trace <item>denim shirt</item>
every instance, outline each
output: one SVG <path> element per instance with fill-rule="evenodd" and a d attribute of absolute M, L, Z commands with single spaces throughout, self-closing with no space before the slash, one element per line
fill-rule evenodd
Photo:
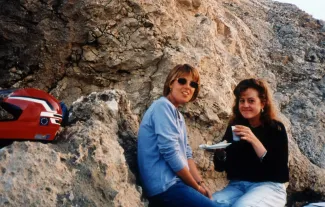
<path fill-rule="evenodd" d="M 192 158 L 192 151 L 188 143 L 185 123 L 184 118 L 178 111 L 174 105 L 165 97 L 161 97 L 152 104 L 146 112 L 141 122 L 138 134 L 138 152 L 137 154 L 139 171 L 142 184 L 147 195 L 150 197 L 166 191 L 167 189 L 181 179 L 175 174 L 185 167 L 188 168 L 188 159 Z"/>

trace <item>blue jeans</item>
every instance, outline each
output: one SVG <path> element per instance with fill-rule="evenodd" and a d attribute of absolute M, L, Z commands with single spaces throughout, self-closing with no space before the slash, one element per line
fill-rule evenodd
<path fill-rule="evenodd" d="M 148 198 L 149 202 L 149 207 L 204 207 L 217 207 L 217 205 L 213 203 L 210 199 L 206 197 L 191 187 L 187 185 L 182 182 L 178 182 L 172 186 L 166 191 L 157 195 Z"/>
<path fill-rule="evenodd" d="M 283 183 L 267 182 L 259 182 L 237 181 L 230 181 L 230 183 L 222 190 L 213 194 L 213 200 L 218 206 L 225 207 L 281 207 L 285 206 L 286 202 L 286 189 Z"/>

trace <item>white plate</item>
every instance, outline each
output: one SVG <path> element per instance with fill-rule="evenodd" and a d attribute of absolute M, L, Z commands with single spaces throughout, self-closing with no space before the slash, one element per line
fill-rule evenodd
<path fill-rule="evenodd" d="M 199 148 L 204 149 L 220 149 L 228 147 L 228 146 L 232 144 L 230 143 L 226 143 L 222 142 L 214 145 L 210 145 L 204 144 L 199 145 Z"/>
<path fill-rule="evenodd" d="M 324 207 L 325 206 L 325 202 L 320 202 L 322 203 L 311 203 L 305 206 L 308 207 L 319 207 L 317 206 Z"/>

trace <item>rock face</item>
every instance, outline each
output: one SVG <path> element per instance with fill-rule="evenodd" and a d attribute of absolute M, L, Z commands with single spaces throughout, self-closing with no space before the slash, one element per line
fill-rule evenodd
<path fill-rule="evenodd" d="M 125 93 L 117 91 L 107 91 L 100 93 L 93 93 L 86 97 L 81 98 L 73 104 L 70 116 L 71 125 L 62 131 L 56 144 L 45 144 L 33 142 L 17 142 L 1 150 L 0 155 L 1 180 L 0 185 L 1 194 L 0 204 L 8 206 L 133 206 L 142 206 L 140 191 L 136 186 L 135 178 L 130 169 L 134 161 L 127 159 L 128 146 L 123 149 L 121 146 L 136 142 L 135 134 L 138 127 L 137 117 L 131 113 Z"/>
<path fill-rule="evenodd" d="M 220 141 L 230 115 L 233 98 L 232 89 L 241 79 L 251 77 L 265 78 L 270 84 L 290 137 L 290 177 L 288 206 L 301 205 L 308 201 L 325 200 L 325 140 L 324 136 L 325 58 L 325 25 L 323 21 L 317 20 L 290 4 L 282 4 L 266 0 L 132 0 L 28 1 L 0 1 L 0 87 L 35 87 L 48 91 L 73 108 L 69 125 L 63 129 L 56 144 L 27 143 L 16 143 L 2 150 L 0 157 L 3 176 L 0 188 L 4 189 L 0 202 L 14 206 L 23 203 L 39 205 L 139 206 L 146 205 L 140 200 L 141 190 L 136 185 L 136 135 L 139 122 L 143 113 L 153 100 L 161 96 L 163 84 L 168 71 L 178 63 L 189 63 L 199 68 L 202 80 L 202 90 L 197 101 L 180 109 L 186 117 L 189 133 L 189 139 L 194 152 L 195 159 L 203 175 L 213 190 L 221 189 L 227 182 L 224 174 L 214 172 L 210 154 L 197 149 L 199 144 Z M 81 95 L 90 95 L 76 101 Z M 44 194 L 52 199 L 45 199 Z"/>

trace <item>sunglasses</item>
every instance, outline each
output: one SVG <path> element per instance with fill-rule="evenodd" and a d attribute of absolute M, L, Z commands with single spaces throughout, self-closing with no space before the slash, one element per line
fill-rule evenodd
<path fill-rule="evenodd" d="M 185 78 L 178 78 L 177 80 L 180 85 L 184 85 L 187 84 L 187 79 Z M 198 87 L 198 83 L 193 81 L 192 80 L 189 84 L 191 87 L 197 89 Z"/>

